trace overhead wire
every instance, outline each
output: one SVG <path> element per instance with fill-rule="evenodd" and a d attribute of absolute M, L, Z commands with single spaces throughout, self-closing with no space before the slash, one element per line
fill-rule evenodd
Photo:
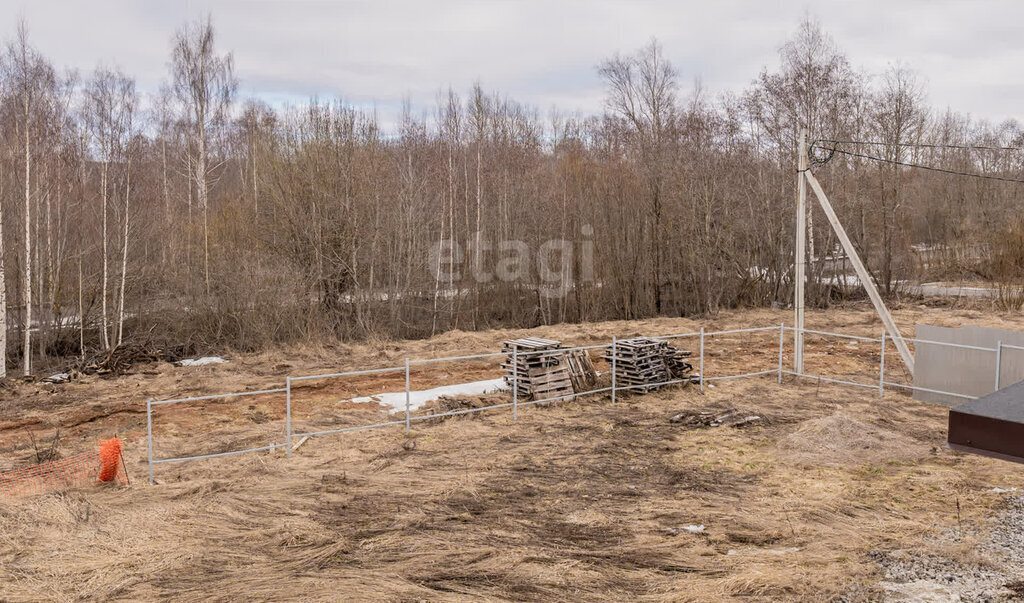
<path fill-rule="evenodd" d="M 1024 184 L 1024 179 L 1012 178 L 981 173 L 955 170 L 891 159 L 848 150 L 839 147 L 843 144 L 857 144 L 883 146 L 903 146 L 927 148 L 945 148 L 969 150 L 1024 151 L 1024 148 L 1014 147 L 995 147 L 956 145 L 945 145 L 913 143 L 893 145 L 889 143 L 873 141 L 847 141 L 820 139 L 812 142 L 808 147 L 808 153 L 811 163 L 818 166 L 824 165 L 837 153 L 853 157 L 901 166 L 954 175 L 1014 183 Z M 819 157 L 814 154 L 816 149 L 827 151 L 827 156 Z M 829 147 L 819 143 L 831 143 Z"/>
<path fill-rule="evenodd" d="M 827 139 L 818 139 L 815 142 L 872 146 L 892 146 L 922 148 L 953 149 L 962 150 L 981 150 L 1004 151 L 1019 151 L 1024 152 L 1024 147 L 973 145 L 942 144 L 936 143 L 894 143 L 874 141 L 839 140 Z"/>

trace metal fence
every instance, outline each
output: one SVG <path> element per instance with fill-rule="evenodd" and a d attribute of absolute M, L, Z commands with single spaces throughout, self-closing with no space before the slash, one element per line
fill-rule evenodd
<path fill-rule="evenodd" d="M 286 456 L 291 457 L 293 439 L 351 432 L 378 428 L 403 426 L 407 434 L 415 422 L 506 408 L 512 409 L 513 420 L 517 420 L 520 407 L 610 392 L 611 402 L 615 403 L 619 392 L 693 382 L 692 378 L 673 379 L 657 383 L 624 386 L 617 383 L 615 361 L 618 338 L 613 337 L 610 343 L 532 352 L 513 350 L 511 396 L 508 402 L 481 407 L 418 415 L 412 415 L 410 400 L 410 367 L 447 362 L 506 357 L 505 352 L 426 359 L 405 359 L 404 366 L 286 377 L 284 387 L 261 390 L 160 400 L 147 399 L 147 436 L 149 483 L 154 484 L 154 465 L 216 458 L 285 448 Z M 285 393 L 285 429 L 283 443 L 224 452 L 166 458 L 153 458 L 153 411 L 156 406 Z M 804 329 L 803 334 L 879 344 L 879 368 L 877 381 L 861 382 L 783 369 L 786 332 L 795 333 L 795 328 L 781 325 L 717 331 L 707 331 L 702 327 L 699 331 L 650 337 L 659 340 L 698 338 L 699 342 L 697 382 L 702 393 L 709 382 L 772 375 L 776 375 L 779 385 L 786 375 L 829 383 L 874 389 L 882 396 L 886 387 L 941 394 L 973 400 L 976 396 L 930 389 L 886 380 L 886 346 L 892 340 L 883 332 L 880 338 Z M 292 428 L 292 385 L 298 382 L 404 372 L 405 390 L 405 405 L 403 418 L 370 424 L 322 430 L 294 432 Z M 522 358 L 608 348 L 612 351 L 610 365 L 611 385 L 571 394 L 534 400 L 520 401 L 517 365 Z M 706 342 L 711 336 L 778 331 L 778 347 L 777 364 L 774 368 L 737 374 L 709 376 L 705 374 Z M 994 352 L 994 383 L 998 390 L 1002 349 L 1024 350 L 1024 348 L 1000 343 L 995 349 L 951 343 L 904 338 L 909 343 L 933 344 Z"/>

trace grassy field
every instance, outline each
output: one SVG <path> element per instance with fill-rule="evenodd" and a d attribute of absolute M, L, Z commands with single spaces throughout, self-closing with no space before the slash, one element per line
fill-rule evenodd
<path fill-rule="evenodd" d="M 992 488 L 1024 487 L 1024 466 L 950 452 L 944 447 L 946 408 L 915 402 L 904 394 L 786 379 L 780 387 L 773 376 L 719 382 L 702 394 L 694 387 L 677 387 L 645 395 L 596 396 L 520 411 L 517 423 L 506 410 L 417 423 L 410 438 L 398 427 L 312 438 L 286 460 L 282 451 L 157 467 L 158 486 L 146 487 L 145 399 L 279 386 L 285 375 L 402 364 L 402 359 L 497 351 L 502 339 L 527 335 L 553 337 L 570 344 L 595 344 L 618 337 L 789 323 L 788 311 L 732 311 L 707 320 L 659 319 L 442 335 L 428 340 L 298 348 L 262 355 L 231 357 L 228 364 L 192 369 L 156 363 L 115 379 L 87 377 L 63 386 L 12 384 L 0 404 L 0 470 L 23 465 L 32 454 L 28 434 L 47 435 L 60 426 L 63 453 L 74 453 L 115 432 L 125 441 L 131 488 L 99 488 L 0 500 L 0 599 L 307 599 L 588 599 L 717 600 L 734 597 L 757 600 L 871 600 L 886 596 L 884 554 L 943 555 L 955 563 L 1003 570 L 981 545 L 1005 499 Z M 222 403 L 161 408 L 155 419 L 159 457 L 281 442 L 283 397 L 263 396 Z M 295 392 L 296 423 L 302 428 L 329 428 L 380 420 L 380 409 L 343 401 L 352 396 L 396 390 L 395 376 L 313 382 Z M 776 367 L 778 333 L 719 337 L 709 341 L 706 370 L 709 377 Z M 877 378 L 878 350 L 870 345 L 809 338 L 808 371 L 869 382 Z M 910 334 L 915 322 L 950 325 L 969 323 L 1024 329 L 1024 318 L 979 310 L 914 306 L 896 309 L 897 321 Z M 808 327 L 877 336 L 882 330 L 869 307 L 808 312 Z M 469 360 L 424 368 L 414 375 L 414 388 L 495 376 L 496 364 Z M 679 412 L 728 408 L 762 418 L 748 427 L 686 427 L 668 420 Z M 501 395 L 443 401 L 445 408 L 480 406 Z"/>

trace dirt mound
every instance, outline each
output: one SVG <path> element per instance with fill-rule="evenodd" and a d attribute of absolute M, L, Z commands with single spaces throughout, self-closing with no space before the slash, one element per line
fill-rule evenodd
<path fill-rule="evenodd" d="M 837 413 L 827 417 L 809 420 L 798 424 L 797 428 L 779 441 L 778 446 L 783 455 L 794 461 L 810 464 L 832 466 L 853 466 L 867 464 L 880 465 L 892 461 L 912 461 L 928 454 L 928 446 L 908 436 L 854 419 L 842 413 Z"/>

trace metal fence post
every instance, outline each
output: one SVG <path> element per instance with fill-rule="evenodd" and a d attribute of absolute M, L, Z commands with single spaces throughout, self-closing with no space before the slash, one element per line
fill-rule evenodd
<path fill-rule="evenodd" d="M 1002 349 L 1002 342 L 1001 340 L 997 342 L 996 357 L 995 382 L 995 389 L 997 392 L 1000 388 L 1000 380 Z"/>
<path fill-rule="evenodd" d="M 146 402 L 147 408 L 147 430 L 148 464 L 149 482 L 150 486 L 154 484 L 153 463 L 153 448 L 152 425 L 152 398 L 148 398 Z"/>
<path fill-rule="evenodd" d="M 518 411 L 518 346 L 513 346 L 513 362 L 512 366 L 513 370 L 513 418 L 514 422 L 517 421 Z"/>
<path fill-rule="evenodd" d="M 407 435 L 411 433 L 410 418 L 410 377 L 409 360 L 407 357 L 405 360 L 405 430 Z"/>
<path fill-rule="evenodd" d="M 616 367 L 617 345 L 617 338 L 613 335 L 612 348 L 611 371 L 612 374 L 611 379 L 611 399 L 613 405 L 616 401 Z"/>
<path fill-rule="evenodd" d="M 700 380 L 700 392 L 703 393 L 704 391 L 704 352 L 705 334 L 705 330 L 703 325 L 700 330 L 700 362 L 699 366 L 700 368 L 699 372 Z"/>
<path fill-rule="evenodd" d="M 879 384 L 879 396 L 881 399 L 884 395 L 885 362 L 886 336 L 886 332 L 884 328 L 881 337 L 880 373 Z"/>
<path fill-rule="evenodd" d="M 291 442 L 292 437 L 291 414 L 291 377 L 286 375 L 286 457 L 290 458 L 292 449 Z"/>
<path fill-rule="evenodd" d="M 782 384 L 783 368 L 784 333 L 784 323 L 780 323 L 779 330 L 779 343 L 778 366 L 778 376 L 777 380 L 778 384 Z"/>

